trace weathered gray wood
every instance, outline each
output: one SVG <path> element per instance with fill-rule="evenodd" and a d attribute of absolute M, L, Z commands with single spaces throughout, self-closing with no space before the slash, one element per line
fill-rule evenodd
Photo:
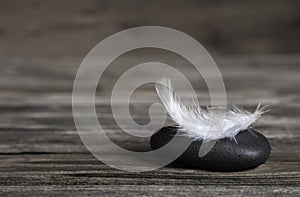
<path fill-rule="evenodd" d="M 23 57 L 71 57 L 76 56 L 82 58 L 89 50 L 106 37 L 121 30 L 133 27 L 147 25 L 154 25 L 170 27 L 183 31 L 196 38 L 211 51 L 223 54 L 233 53 L 238 54 L 249 53 L 253 54 L 274 53 L 299 53 L 299 0 L 287 0 L 283 2 L 279 0 L 266 1 L 262 2 L 258 0 L 246 2 L 240 1 L 231 3 L 226 0 L 208 1 L 203 2 L 191 0 L 182 1 L 178 0 L 157 0 L 145 2 L 134 0 L 127 2 L 120 0 L 105 1 L 93 0 L 66 0 L 62 1 L 44 0 L 40 2 L 29 0 L 18 2 L 13 0 L 7 1 L 1 0 L 0 5 L 0 36 L 1 40 L 0 51 L 4 56 Z"/>
<path fill-rule="evenodd" d="M 37 1 L 33 0 L 19 1 L 0 1 L 0 196 L 39 196 L 43 195 L 60 196 L 172 196 L 176 195 L 187 196 L 299 196 L 300 190 L 300 85 L 299 26 L 299 0 L 273 0 L 268 3 L 261 1 L 188 1 L 166 0 L 143 2 L 136 0 L 124 3 L 123 0 L 104 1 L 92 0 Z M 121 30 L 142 25 L 158 25 L 178 29 L 192 36 L 202 43 L 213 55 L 223 76 L 227 91 L 228 103 L 244 107 L 252 111 L 259 102 L 270 105 L 271 111 L 258 121 L 255 127 L 269 139 L 272 146 L 271 158 L 264 164 L 255 169 L 243 172 L 225 173 L 176 168 L 169 166 L 155 171 L 142 173 L 129 173 L 112 169 L 94 158 L 83 145 L 76 131 L 72 116 L 71 99 L 72 88 L 76 72 L 82 60 L 89 50 L 106 37 Z M 107 69 L 104 77 L 100 82 L 96 100 L 97 112 L 107 133 L 119 144 L 128 149 L 138 151 L 150 151 L 149 139 L 129 138 L 114 123 L 109 103 L 111 90 L 118 77 L 127 69 L 136 64 L 149 61 L 156 61 L 169 64 L 177 68 L 191 80 L 196 89 L 202 105 L 209 104 L 210 99 L 205 83 L 188 62 L 173 54 L 146 50 L 127 54 L 119 58 Z M 159 101 L 151 85 L 140 88 L 133 96 L 131 105 L 133 118 L 138 122 L 143 123 L 149 120 L 147 112 L 149 105 Z M 180 85 L 180 81 L 174 81 L 176 90 L 181 92 L 183 99 L 188 99 L 189 93 Z M 137 77 L 142 78 L 152 72 L 151 68 Z M 277 54 L 275 55 L 243 56 L 242 54 Z M 123 85 L 127 87 L 136 81 L 132 80 Z M 228 54 L 228 56 L 218 56 L 217 54 Z M 288 53 L 296 55 L 279 55 Z M 157 116 L 161 116 L 160 112 L 156 112 Z"/>
<path fill-rule="evenodd" d="M 56 196 L 151 196 L 245 196 L 299 196 L 300 190 L 300 88 L 299 26 L 299 0 L 282 1 L 274 0 L 268 4 L 260 1 L 239 2 L 217 1 L 208 2 L 192 1 L 161 1 L 141 2 L 137 0 L 125 3 L 121 0 L 107 1 L 90 0 L 84 1 L 57 1 L 49 0 L 41 2 L 32 0 L 25 1 L 0 1 L 0 152 L 0 196 L 10 195 L 33 196 L 47 195 Z M 213 55 L 223 76 L 227 91 L 228 103 L 244 107 L 252 111 L 259 102 L 270 105 L 271 111 L 258 121 L 255 128 L 264 134 L 270 141 L 273 150 L 270 159 L 264 164 L 255 169 L 243 172 L 225 173 L 176 168 L 169 166 L 155 171 L 142 173 L 131 173 L 119 171 L 106 166 L 91 155 L 83 145 L 76 131 L 72 117 L 71 98 L 72 88 L 77 69 L 86 53 L 100 41 L 112 34 L 121 30 L 142 25 L 161 25 L 181 30 L 199 40 Z M 107 133 L 119 144 L 128 149 L 138 151 L 150 151 L 148 139 L 129 138 L 114 123 L 109 103 L 111 90 L 119 76 L 127 69 L 136 64 L 149 61 L 158 61 L 172 65 L 188 76 L 196 89 L 202 105 L 209 104 L 209 96 L 205 83 L 188 62 L 173 54 L 146 50 L 130 53 L 117 59 L 107 70 L 105 76 L 100 82 L 96 100 L 97 112 Z M 133 118 L 138 122 L 143 123 L 149 120 L 147 112 L 149 105 L 159 101 L 152 86 L 144 86 L 134 94 L 131 105 Z M 180 81 L 174 81 L 176 90 L 181 92 L 183 99 L 188 99 L 189 93 L 180 85 Z M 278 55 L 243 56 L 219 56 L 215 54 L 265 54 L 274 53 Z M 137 77 L 142 78 L 152 72 L 151 68 Z M 295 55 L 282 55 L 278 53 L 295 53 Z M 163 115 L 157 112 L 157 117 Z"/>
<path fill-rule="evenodd" d="M 270 104 L 271 111 L 258 121 L 256 128 L 266 135 L 272 146 L 272 153 L 270 159 L 263 165 L 255 169 L 243 172 L 225 173 L 167 167 L 152 172 L 138 173 L 131 173 L 119 171 L 106 166 L 89 154 L 81 142 L 74 125 L 72 116 L 71 101 L 72 84 L 80 61 L 76 59 L 64 60 L 53 60 L 49 59 L 41 60 L 1 60 L 0 87 L 0 195 L 70 195 L 74 196 L 93 195 L 113 196 L 111 195 L 132 196 L 148 195 L 163 196 L 181 195 L 185 196 L 196 195 L 222 195 L 227 196 L 256 195 L 267 196 L 271 195 L 280 196 L 285 195 L 298 196 L 300 191 L 300 124 L 299 120 L 300 110 L 300 93 L 299 88 L 300 58 L 296 56 L 268 56 L 255 58 L 247 57 L 216 57 L 224 78 L 229 102 L 253 110 L 256 104 L 261 101 L 265 104 Z M 100 85 L 96 101 L 98 113 L 104 126 L 112 137 L 125 147 L 132 150 L 141 151 L 151 150 L 147 139 L 132 139 L 127 136 L 122 135 L 122 131 L 114 124 L 109 103 L 109 96 L 114 78 L 110 81 L 106 81 L 106 85 Z M 147 110 L 150 104 L 158 100 L 152 87 L 145 87 L 135 94 L 132 104 L 133 116 L 139 122 L 147 119 Z M 195 88 L 199 91 L 200 103 L 204 104 L 210 101 L 205 86 L 199 83 Z M 185 72 L 189 74 L 193 82 L 197 82 L 198 78 L 189 67 L 182 67 Z M 118 62 L 115 68 L 109 70 L 111 76 L 118 77 Z M 189 98 L 184 93 L 183 98 Z"/>

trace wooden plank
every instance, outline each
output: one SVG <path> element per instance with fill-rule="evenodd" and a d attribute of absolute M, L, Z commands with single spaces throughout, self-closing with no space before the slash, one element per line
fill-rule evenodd
<path fill-rule="evenodd" d="M 299 120 L 300 110 L 300 93 L 299 89 L 300 59 L 294 56 L 262 57 L 254 59 L 247 57 L 228 57 L 217 57 L 227 89 L 228 101 L 250 110 L 254 109 L 256 104 L 261 101 L 266 104 L 270 104 L 271 111 L 257 122 L 256 128 L 266 135 L 272 146 L 272 153 L 270 159 L 266 163 L 255 169 L 242 172 L 226 173 L 177 168 L 170 166 L 150 172 L 140 173 L 131 173 L 112 169 L 94 158 L 84 147 L 76 131 L 72 116 L 71 99 L 71 88 L 78 64 L 77 60 L 65 60 L 52 62 L 48 59 L 44 61 L 28 61 L 24 73 L 24 61 L 11 62 L 6 64 L 10 60 L 3 60 L 0 75 L 1 86 L 0 99 L 0 195 L 97 195 L 108 196 L 115 195 L 134 196 L 147 195 L 164 196 L 181 195 L 185 196 L 196 195 L 221 195 L 225 196 L 256 195 L 266 196 L 273 195 L 284 195 L 297 196 L 300 191 L 300 151 L 299 147 L 300 137 L 300 124 Z M 106 86 L 100 87 L 96 101 L 96 107 L 102 123 L 109 134 L 117 143 L 130 150 L 143 151 L 150 150 L 148 139 L 134 139 L 122 134 L 122 130 L 115 125 L 109 102 L 109 94 L 113 85 L 113 79 L 106 82 Z M 159 102 L 152 87 L 144 87 L 135 94 L 131 104 L 132 114 L 137 122 L 142 122 L 148 119 L 147 109 L 152 102 Z M 210 101 L 204 86 L 200 85 L 196 87 L 203 104 Z M 192 81 L 197 82 L 198 77 L 192 74 L 193 70 L 188 67 L 182 67 L 186 73 L 190 74 Z M 116 67 L 109 70 L 111 76 L 117 77 L 120 72 L 116 63 Z M 162 115 L 160 111 L 155 111 L 158 117 Z M 179 86 L 178 90 L 184 93 L 184 89 Z M 121 102 L 119 107 L 125 106 Z M 185 99 L 189 98 L 183 94 Z"/>
<path fill-rule="evenodd" d="M 299 13 L 300 0 L 274 1 L 267 5 L 262 1 L 232 2 L 223 0 L 202 2 L 198 1 L 161 0 L 148 2 L 115 0 L 111 1 L 85 0 L 43 1 L 30 0 L 12 1 L 0 1 L 0 176 L 0 196 L 166 196 L 299 196 L 300 190 L 300 98 Z M 258 103 L 269 104 L 271 111 L 262 117 L 256 124 L 256 128 L 270 140 L 272 151 L 270 159 L 258 168 L 242 172 L 226 173 L 177 168 L 169 166 L 154 171 L 142 173 L 129 173 L 110 168 L 93 157 L 83 145 L 76 131 L 72 115 L 72 87 L 77 70 L 87 52 L 100 41 L 112 34 L 125 29 L 143 25 L 158 25 L 178 29 L 192 36 L 203 44 L 212 54 L 223 76 L 227 92 L 228 104 L 234 104 L 253 111 Z M 120 57 L 109 66 L 104 78 L 100 81 L 96 99 L 96 108 L 102 124 L 111 138 L 119 145 L 130 150 L 141 151 L 150 151 L 149 138 L 132 138 L 123 134 L 122 130 L 115 124 L 111 111 L 110 94 L 115 82 L 122 73 L 134 65 L 149 61 L 157 61 L 172 65 L 188 77 L 197 91 L 201 105 L 209 105 L 210 98 L 205 84 L 202 78 L 188 62 L 175 55 L 164 51 L 143 50 L 132 52 Z M 150 104 L 159 101 L 151 85 L 141 87 L 133 94 L 130 107 L 134 120 L 143 124 L 149 120 L 148 111 Z M 179 81 L 175 79 L 175 90 L 181 93 L 183 99 L 189 99 L 189 94 Z M 126 92 L 136 80 L 132 80 L 123 84 Z M 136 77 L 143 78 L 154 70 L 150 68 Z M 248 56 L 242 54 L 277 54 Z M 156 117 L 162 116 L 161 111 L 156 110 Z M 124 102 L 117 107 L 125 107 Z M 84 95 L 81 104 L 85 104 Z M 147 133 L 146 129 L 139 132 Z M 280 55 L 290 53 L 295 55 Z M 129 117 L 122 118 L 129 121 Z"/>
<path fill-rule="evenodd" d="M 83 2 L 79 0 L 67 0 L 61 1 L 45 0 L 41 2 L 30 0 L 19 2 L 13 1 L 0 1 L 0 35 L 3 39 L 0 52 L 3 56 L 18 57 L 60 57 L 64 58 L 76 56 L 82 58 L 97 43 L 113 33 L 132 27 L 147 25 L 154 25 L 170 27 L 183 31 L 194 37 L 202 43 L 211 51 L 223 54 L 258 54 L 299 53 L 299 0 L 288 0 L 284 2 L 280 0 L 273 0 L 271 4 L 256 0 L 247 2 L 229 2 L 225 0 L 202 2 L 190 0 L 183 2 L 179 0 L 166 0 L 143 2 L 135 0 L 126 3 L 121 0 L 106 1 L 90 0 Z"/>

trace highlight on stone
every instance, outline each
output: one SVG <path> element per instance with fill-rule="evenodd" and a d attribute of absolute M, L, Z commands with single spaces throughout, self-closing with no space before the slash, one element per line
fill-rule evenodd
<path fill-rule="evenodd" d="M 203 109 L 195 101 L 189 104 L 181 102 L 174 91 L 171 83 L 169 79 L 164 78 L 157 82 L 156 89 L 157 93 L 163 105 L 170 117 L 178 125 L 163 128 L 154 134 L 151 138 L 150 142 L 152 149 L 157 149 L 167 144 L 174 136 L 182 138 L 190 138 L 192 142 L 185 152 L 178 157 L 174 164 L 189 168 L 194 168 L 215 171 L 236 171 L 250 169 L 266 162 L 271 152 L 271 147 L 266 137 L 251 128 L 251 127 L 260 116 L 266 112 L 262 106 L 258 105 L 257 109 L 252 113 L 234 106 L 232 109 L 226 110 L 224 120 L 220 121 L 221 126 L 214 127 L 222 130 L 214 131 L 210 126 L 212 115 L 211 114 L 216 108 Z M 204 157 L 199 157 L 199 151 L 202 144 L 213 140 L 217 141 L 212 148 Z M 218 124 L 218 120 L 213 122 Z"/>

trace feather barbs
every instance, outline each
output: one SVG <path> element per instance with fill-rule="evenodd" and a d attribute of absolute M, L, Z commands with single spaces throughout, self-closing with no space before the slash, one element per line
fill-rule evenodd
<path fill-rule="evenodd" d="M 180 131 L 182 135 L 193 139 L 194 140 L 202 140 L 206 141 L 215 140 L 226 138 L 233 138 L 241 131 L 248 129 L 262 114 L 266 113 L 265 106 L 263 107 L 259 104 L 256 109 L 253 113 L 239 108 L 234 105 L 232 109 L 226 110 L 225 115 L 222 116 L 221 120 L 212 120 L 212 117 L 219 118 L 215 116 L 210 115 L 219 109 L 215 108 L 206 108 L 208 109 L 201 108 L 199 104 L 193 100 L 192 106 L 182 102 L 173 90 L 173 87 L 170 80 L 165 77 L 157 82 L 155 87 L 158 95 L 164 107 L 168 113 L 171 119 L 177 123 Z M 216 124 L 221 124 L 219 125 L 209 125 L 212 121 Z"/>

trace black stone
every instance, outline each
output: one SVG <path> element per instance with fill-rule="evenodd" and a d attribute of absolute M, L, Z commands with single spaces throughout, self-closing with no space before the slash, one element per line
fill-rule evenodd
<path fill-rule="evenodd" d="M 248 129 L 240 132 L 235 136 L 236 140 L 228 138 L 217 140 L 214 146 L 210 151 L 210 152 L 203 157 L 198 156 L 200 147 L 203 141 L 193 141 L 189 146 L 184 153 L 175 160 L 172 164 L 173 166 L 177 166 L 189 168 L 194 168 L 213 171 L 237 171 L 249 169 L 254 168 L 263 163 L 267 160 L 269 156 L 271 151 L 271 147 L 267 139 L 263 135 L 252 129 Z M 177 132 L 177 127 L 164 127 L 152 136 L 150 142 L 152 149 L 158 149 L 166 144 L 174 137 Z M 181 138 L 187 138 L 182 136 L 178 136 Z"/>

